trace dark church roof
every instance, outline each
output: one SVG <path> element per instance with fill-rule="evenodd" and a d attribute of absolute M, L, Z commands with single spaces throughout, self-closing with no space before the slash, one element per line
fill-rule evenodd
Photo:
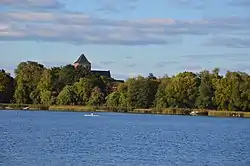
<path fill-rule="evenodd" d="M 77 61 L 74 63 L 85 64 L 91 64 L 87 59 L 84 54 L 81 54 Z"/>
<path fill-rule="evenodd" d="M 111 74 L 109 70 L 107 71 L 94 70 L 90 71 L 94 74 L 101 75 L 99 76 L 104 76 L 110 78 L 111 78 Z"/>

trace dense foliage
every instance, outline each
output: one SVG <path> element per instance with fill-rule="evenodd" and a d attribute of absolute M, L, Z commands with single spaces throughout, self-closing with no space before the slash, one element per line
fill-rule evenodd
<path fill-rule="evenodd" d="M 76 69 L 71 65 L 67 65 L 62 67 L 46 68 L 41 64 L 29 61 L 20 63 L 15 71 L 16 78 L 13 78 L 3 70 L 0 71 L 0 103 L 13 102 L 19 104 L 33 104 L 56 105 L 82 105 L 103 106 L 121 108 L 165 108 L 169 107 L 174 108 L 188 108 L 213 109 L 239 111 L 250 111 L 250 76 L 246 73 L 228 71 L 225 76 L 219 75 L 219 69 L 215 69 L 211 72 L 206 70 L 199 73 L 188 72 L 186 71 L 171 77 L 165 76 L 161 78 L 156 78 L 152 73 L 147 77 L 140 76 L 126 80 L 125 82 L 119 82 L 113 79 L 95 75 L 88 71 L 82 67 Z"/>
<path fill-rule="evenodd" d="M 14 80 L 10 75 L 10 74 L 5 72 L 5 70 L 0 70 L 0 103 L 8 103 L 12 101 L 13 99 L 13 97 L 15 89 L 15 85 Z"/>

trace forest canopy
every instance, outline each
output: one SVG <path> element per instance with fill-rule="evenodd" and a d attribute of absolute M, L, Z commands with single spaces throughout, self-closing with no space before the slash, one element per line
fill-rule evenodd
<path fill-rule="evenodd" d="M 45 68 L 44 65 L 30 61 L 19 63 L 15 71 L 15 79 L 4 70 L 0 70 L 0 103 L 34 104 L 55 105 L 85 105 L 96 106 L 140 108 L 192 108 L 220 110 L 241 111 L 250 111 L 250 75 L 243 72 L 228 71 L 224 76 L 220 75 L 218 67 L 211 71 L 206 70 L 196 73 L 186 71 L 177 74 L 171 77 L 165 76 L 157 79 L 151 72 L 147 77 L 139 76 L 127 79 L 125 82 L 116 81 L 115 79 L 109 78 L 94 74 L 82 67 L 75 68 L 71 65 L 67 65 L 60 67 Z"/>

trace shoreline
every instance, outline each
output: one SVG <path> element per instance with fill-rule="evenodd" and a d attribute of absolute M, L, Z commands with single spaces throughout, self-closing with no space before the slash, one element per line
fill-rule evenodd
<path fill-rule="evenodd" d="M 111 112 L 118 113 L 145 114 L 166 115 L 173 115 L 194 116 L 198 116 L 219 117 L 223 117 L 244 118 L 250 118 L 250 112 L 232 111 L 220 110 L 216 110 L 194 109 L 190 109 L 172 108 L 156 109 L 158 108 L 144 109 L 123 108 L 99 107 L 88 106 L 70 105 L 54 105 L 50 106 L 38 105 L 27 105 L 7 104 L 3 104 L 0 106 L 0 110 L 6 110 L 27 111 L 43 111 L 64 112 Z"/>

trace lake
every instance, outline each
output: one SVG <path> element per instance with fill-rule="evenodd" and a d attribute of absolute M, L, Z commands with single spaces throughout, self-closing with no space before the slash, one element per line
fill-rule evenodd
<path fill-rule="evenodd" d="M 93 117 L 89 117 L 83 116 L 87 113 L 71 112 L 22 111 L 0 111 L 0 165 L 7 166 L 78 166 L 149 166 L 250 166 L 250 120 L 238 118 L 218 118 L 212 117 L 190 116 L 145 115 L 137 114 L 105 113 L 96 113 L 101 116 Z"/>

